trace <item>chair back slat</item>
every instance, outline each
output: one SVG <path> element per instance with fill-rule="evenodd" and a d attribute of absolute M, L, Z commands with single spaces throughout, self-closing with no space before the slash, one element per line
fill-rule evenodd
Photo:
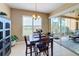
<path fill-rule="evenodd" d="M 43 40 L 41 42 L 46 45 L 50 44 L 49 43 L 49 38 L 48 37 L 44 37 L 40 40 Z"/>

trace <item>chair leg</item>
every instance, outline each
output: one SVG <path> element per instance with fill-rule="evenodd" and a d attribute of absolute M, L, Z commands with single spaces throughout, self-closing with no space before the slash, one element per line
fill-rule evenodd
<path fill-rule="evenodd" d="M 41 52 L 39 52 L 39 56 L 41 56 Z"/>
<path fill-rule="evenodd" d="M 45 52 L 41 52 L 43 53 L 41 54 L 45 56 Z"/>
<path fill-rule="evenodd" d="M 27 46 L 26 48 L 26 52 L 25 53 L 27 57 Z"/>
<path fill-rule="evenodd" d="M 47 50 L 47 56 L 49 56 L 49 50 Z"/>
<path fill-rule="evenodd" d="M 43 52 L 43 55 L 49 56 L 49 51 L 47 50 Z"/>
<path fill-rule="evenodd" d="M 47 55 L 47 51 L 45 51 L 44 50 L 43 55 Z"/>
<path fill-rule="evenodd" d="M 30 56 L 32 56 L 32 46 L 30 46 Z"/>

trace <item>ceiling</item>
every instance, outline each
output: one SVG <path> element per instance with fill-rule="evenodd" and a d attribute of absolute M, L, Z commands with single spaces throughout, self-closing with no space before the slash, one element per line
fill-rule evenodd
<path fill-rule="evenodd" d="M 16 8 L 16 9 L 23 9 L 23 10 L 37 11 L 37 12 L 50 13 L 64 4 L 63 3 L 37 3 L 36 5 L 35 3 L 7 3 L 8 6 L 12 8 Z M 37 6 L 35 7 L 35 6 Z M 36 8 L 37 7 L 37 8 Z"/>
<path fill-rule="evenodd" d="M 79 18 L 79 8 L 78 8 L 76 9 L 75 9 L 67 13 L 63 14 L 63 16 L 71 17 L 75 18 Z"/>

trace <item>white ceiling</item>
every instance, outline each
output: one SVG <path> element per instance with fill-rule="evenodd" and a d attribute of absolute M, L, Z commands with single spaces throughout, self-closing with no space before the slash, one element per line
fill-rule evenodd
<path fill-rule="evenodd" d="M 63 5 L 63 3 L 38 3 L 36 4 L 37 6 L 37 10 L 38 12 L 49 13 L 53 11 L 59 7 Z M 36 11 L 35 8 L 35 3 L 8 3 L 6 4 L 12 8 L 23 9 L 25 10 Z"/>
<path fill-rule="evenodd" d="M 75 8 L 75 9 L 68 12 L 62 15 L 65 16 L 77 18 L 79 18 L 79 7 Z"/>

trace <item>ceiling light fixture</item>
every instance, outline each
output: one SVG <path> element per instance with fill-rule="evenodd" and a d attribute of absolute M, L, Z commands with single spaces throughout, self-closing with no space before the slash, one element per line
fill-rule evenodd
<path fill-rule="evenodd" d="M 35 20 L 39 20 L 40 18 L 40 17 L 37 13 L 37 3 L 35 3 L 35 10 L 33 16 L 32 14 L 32 19 Z"/>

